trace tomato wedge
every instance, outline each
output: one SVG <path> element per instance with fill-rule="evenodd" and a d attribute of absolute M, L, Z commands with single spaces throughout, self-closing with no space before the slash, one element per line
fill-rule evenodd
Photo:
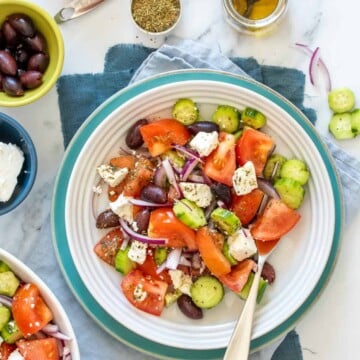
<path fill-rule="evenodd" d="M 138 264 L 137 268 L 142 271 L 145 275 L 150 275 L 152 278 L 164 281 L 169 284 L 173 283 L 167 269 L 164 270 L 159 273 L 157 271 L 157 265 L 155 262 L 153 255 L 148 254 L 143 264 Z"/>
<path fill-rule="evenodd" d="M 173 144 L 181 145 L 185 145 L 190 138 L 191 134 L 183 124 L 174 119 L 161 119 L 145 125 L 140 127 L 140 132 L 145 143 L 149 151 L 152 156 L 157 156 L 171 149 Z"/>
<path fill-rule="evenodd" d="M 21 340 L 16 343 L 18 349 L 21 354 L 25 360 L 56 360 L 60 359 L 59 349 L 56 338 L 42 338 L 44 339 L 25 340 Z"/>
<path fill-rule="evenodd" d="M 228 260 L 226 259 L 218 245 L 217 240 L 218 238 L 216 230 L 212 230 L 205 226 L 201 228 L 197 231 L 196 237 L 196 241 L 202 258 L 205 264 L 208 268 L 214 275 L 218 277 L 226 274 L 231 271 L 231 266 Z"/>
<path fill-rule="evenodd" d="M 220 276 L 219 275 L 219 279 L 224 285 L 237 294 L 239 294 L 243 288 L 246 283 L 251 272 L 256 269 L 256 263 L 251 259 L 246 259 L 233 266 L 230 273 Z"/>
<path fill-rule="evenodd" d="M 123 240 L 123 234 L 120 228 L 116 228 L 111 230 L 101 238 L 98 242 L 94 247 L 94 251 L 98 257 L 113 267 L 115 264 L 115 258 Z"/>
<path fill-rule="evenodd" d="M 245 128 L 241 136 L 238 140 L 236 144 L 236 159 L 239 166 L 243 166 L 247 161 L 251 161 L 254 165 L 257 177 L 258 175 L 259 177 L 262 173 L 268 157 L 270 153 L 274 147 L 274 142 L 272 138 L 268 135 L 258 130 L 251 128 Z"/>
<path fill-rule="evenodd" d="M 297 223 L 300 219 L 301 216 L 294 210 L 288 207 L 285 203 L 280 200 L 276 199 L 271 199 L 265 208 L 262 214 L 254 223 L 250 228 L 250 232 L 255 240 L 268 241 L 278 240 L 284 235 L 290 231 Z"/>
<path fill-rule="evenodd" d="M 38 287 L 34 284 L 28 283 L 18 289 L 13 298 L 12 307 L 12 311 L 14 319 L 22 333 L 26 336 L 34 334 L 40 330 L 53 319 L 53 315 L 41 296 Z"/>
<path fill-rule="evenodd" d="M 122 290 L 126 298 L 132 305 L 145 312 L 158 316 L 162 313 L 165 303 L 165 296 L 168 285 L 165 281 L 158 280 L 149 275 L 145 275 L 142 271 L 135 269 L 126 275 L 123 279 L 121 285 Z"/>
<path fill-rule="evenodd" d="M 172 208 L 160 208 L 152 211 L 150 217 L 148 229 L 148 236 L 152 238 L 165 238 L 168 240 L 166 245 L 170 247 L 186 247 L 190 250 L 197 250 L 197 244 L 195 240 L 195 231 L 188 227 L 177 218 L 173 212 Z"/>
<path fill-rule="evenodd" d="M 206 159 L 204 167 L 204 171 L 207 176 L 212 179 L 219 182 L 232 187 L 232 177 L 235 171 L 236 167 L 235 143 L 235 139 L 234 135 L 223 132 L 220 132 L 219 137 L 219 145 Z"/>
<path fill-rule="evenodd" d="M 264 195 L 264 192 L 259 189 L 253 189 L 250 193 L 243 195 L 236 195 L 235 192 L 232 196 L 232 202 L 230 206 L 230 210 L 236 214 L 240 220 L 242 225 L 246 225 L 250 223 L 255 216 L 258 210 Z"/>

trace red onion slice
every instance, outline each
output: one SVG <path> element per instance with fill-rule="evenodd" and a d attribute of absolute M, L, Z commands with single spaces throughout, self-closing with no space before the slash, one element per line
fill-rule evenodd
<path fill-rule="evenodd" d="M 271 182 L 263 178 L 257 177 L 258 188 L 262 191 L 268 196 L 272 198 L 278 199 L 280 198 L 279 195 L 276 190 L 273 186 Z"/>
<path fill-rule="evenodd" d="M 133 198 L 128 201 L 134 205 L 146 207 L 166 207 L 173 206 L 169 203 L 164 203 L 162 204 L 150 202 L 145 200 L 137 199 L 136 199 Z"/>
<path fill-rule="evenodd" d="M 7 307 L 11 308 L 12 306 L 12 298 L 4 295 L 0 295 L 0 304 L 1 304 Z"/>
<path fill-rule="evenodd" d="M 176 145 L 177 144 L 173 145 L 173 149 L 174 148 L 182 153 L 188 157 L 192 159 L 195 159 L 202 163 L 203 163 L 203 161 L 200 156 L 196 151 L 192 150 L 180 145 Z"/>
<path fill-rule="evenodd" d="M 179 264 L 181 256 L 182 250 L 181 248 L 176 248 L 172 250 L 171 250 L 168 255 L 166 261 L 166 268 L 173 270 L 176 270 Z"/>
<path fill-rule="evenodd" d="M 197 165 L 198 165 L 199 161 L 198 159 L 191 159 L 187 161 L 180 175 L 180 177 L 182 181 L 186 181 L 190 175 Z"/>
<path fill-rule="evenodd" d="M 42 328 L 41 331 L 49 336 L 53 337 L 60 340 L 69 341 L 72 339 L 68 336 L 59 331 L 59 327 L 55 324 L 48 324 Z"/>
<path fill-rule="evenodd" d="M 147 236 L 140 234 L 136 232 L 132 229 L 130 227 L 124 219 L 120 218 L 119 221 L 122 228 L 125 233 L 133 239 L 138 241 L 152 245 L 165 245 L 167 241 L 167 239 L 163 238 L 151 238 Z"/>
<path fill-rule="evenodd" d="M 166 173 L 169 183 L 173 186 L 180 197 L 182 196 L 182 193 L 178 183 L 177 180 L 174 170 L 169 160 L 168 159 L 164 159 L 162 162 L 162 164 Z"/>

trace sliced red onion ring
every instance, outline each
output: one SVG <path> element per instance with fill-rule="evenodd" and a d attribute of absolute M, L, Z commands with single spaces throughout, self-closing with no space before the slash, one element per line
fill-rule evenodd
<path fill-rule="evenodd" d="M 278 199 L 280 198 L 279 195 L 276 190 L 271 183 L 271 182 L 263 178 L 258 177 L 257 179 L 258 187 L 261 190 L 268 196 L 272 198 Z"/>
<path fill-rule="evenodd" d="M 12 298 L 4 295 L 0 295 L 0 303 L 5 306 L 11 308 L 12 304 Z"/>
<path fill-rule="evenodd" d="M 173 145 L 173 149 L 174 148 L 182 153 L 188 157 L 194 159 L 198 160 L 198 161 L 203 163 L 203 161 L 200 156 L 196 151 L 192 150 L 180 145 L 176 145 L 177 144 Z"/>
<path fill-rule="evenodd" d="M 178 183 L 177 180 L 174 170 L 169 160 L 168 159 L 164 159 L 162 162 L 162 164 L 166 173 L 169 183 L 173 186 L 180 197 L 182 196 L 182 193 Z"/>
<path fill-rule="evenodd" d="M 197 165 L 198 165 L 199 161 L 198 159 L 193 159 L 188 160 L 185 165 L 180 175 L 181 180 L 186 181 L 190 175 Z"/>
<path fill-rule="evenodd" d="M 55 324 L 48 324 L 42 328 L 42 332 L 48 335 L 57 339 L 68 341 L 72 339 L 68 336 L 59 331 L 59 329 L 57 325 Z"/>
<path fill-rule="evenodd" d="M 331 81 L 331 79 L 329 71 L 323 60 L 321 59 L 320 54 L 319 47 L 317 47 L 314 51 L 310 49 L 308 45 L 303 44 L 299 43 L 295 43 L 295 45 L 303 49 L 309 55 L 311 59 L 310 61 L 309 70 L 310 80 L 313 85 L 315 85 L 315 82 L 313 82 L 315 69 L 316 69 L 317 65 L 322 72 L 323 72 L 324 76 L 325 83 L 325 87 L 328 92 L 331 91 L 332 86 Z"/>
<path fill-rule="evenodd" d="M 188 180 L 192 181 L 192 182 L 204 184 L 205 183 L 204 178 L 202 175 L 192 174 L 190 174 L 188 178 Z"/>
<path fill-rule="evenodd" d="M 171 250 L 168 255 L 166 261 L 166 268 L 173 270 L 176 270 L 179 264 L 181 256 L 182 250 L 181 248 L 176 248 L 172 250 Z"/>
<path fill-rule="evenodd" d="M 128 201 L 134 205 L 146 207 L 168 207 L 172 205 L 169 203 L 164 203 L 162 204 L 150 202 L 145 200 L 137 199 L 136 199 L 133 198 Z"/>
<path fill-rule="evenodd" d="M 141 242 L 153 245 L 165 245 L 167 241 L 167 239 L 163 238 L 151 238 L 147 236 L 140 234 L 136 232 L 132 229 L 131 228 L 124 219 L 120 218 L 119 221 L 122 228 L 125 233 L 133 239 Z"/>

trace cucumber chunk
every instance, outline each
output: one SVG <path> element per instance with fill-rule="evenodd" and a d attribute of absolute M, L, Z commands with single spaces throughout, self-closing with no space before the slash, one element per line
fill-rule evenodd
<path fill-rule="evenodd" d="M 241 115 L 241 119 L 244 124 L 253 128 L 258 129 L 262 128 L 266 123 L 266 118 L 264 114 L 253 108 L 247 107 L 242 111 Z"/>
<path fill-rule="evenodd" d="M 285 157 L 279 154 L 275 153 L 273 153 L 268 159 L 266 163 L 263 171 L 263 175 L 265 179 L 270 180 L 274 180 L 279 179 L 282 166 L 287 160 Z M 276 169 L 275 171 L 275 167 L 276 165 Z"/>
<path fill-rule="evenodd" d="M 1 336 L 6 343 L 12 344 L 23 337 L 23 335 L 14 320 L 11 320 L 5 324 L 1 331 Z"/>
<path fill-rule="evenodd" d="M 192 285 L 190 291 L 192 299 L 196 306 L 203 309 L 209 309 L 215 306 L 220 303 L 223 298 L 224 294 L 224 289 L 221 283 L 216 277 L 208 275 L 204 275 L 199 277 Z"/>
<path fill-rule="evenodd" d="M 231 235 L 236 232 L 237 229 L 241 227 L 241 222 L 237 215 L 229 210 L 219 207 L 212 211 L 212 212 L 210 216 L 211 219 L 217 228 L 223 232 L 228 235 Z"/>
<path fill-rule="evenodd" d="M 225 257 L 229 262 L 231 266 L 233 266 L 237 264 L 238 262 L 231 254 L 229 251 L 229 245 L 227 241 L 225 241 L 222 248 L 222 252 Z"/>
<path fill-rule="evenodd" d="M 193 229 L 197 229 L 201 227 L 206 225 L 207 221 L 203 209 L 196 205 L 193 201 L 187 199 L 183 199 L 176 202 L 173 208 L 174 213 L 176 217 L 186 225 Z"/>
<path fill-rule="evenodd" d="M 255 275 L 253 272 L 251 272 L 247 281 L 244 286 L 239 295 L 241 299 L 245 300 L 248 298 L 251 288 Z M 263 297 L 265 291 L 267 287 L 268 283 L 266 280 L 261 277 L 260 278 L 258 290 L 256 302 L 259 304 L 261 301 Z"/>
<path fill-rule="evenodd" d="M 310 173 L 308 169 L 306 164 L 302 160 L 296 159 L 291 159 L 286 161 L 284 161 L 286 162 L 282 165 L 280 173 L 280 177 L 285 178 L 290 178 L 297 181 L 302 185 L 304 185 L 307 183 L 310 176 Z"/>
<path fill-rule="evenodd" d="M 356 109 L 352 111 L 351 116 L 351 127 L 352 131 L 355 135 L 359 135 L 360 133 L 360 109 Z"/>
<path fill-rule="evenodd" d="M 278 193 L 283 202 L 292 209 L 296 209 L 300 207 L 304 198 L 305 191 L 301 184 L 297 181 L 293 179 L 289 178 L 280 178 L 274 182 L 274 187 Z"/>
<path fill-rule="evenodd" d="M 334 137 L 339 140 L 351 139 L 355 137 L 355 134 L 352 129 L 352 123 L 351 125 L 352 118 L 351 113 L 347 112 L 340 114 L 334 114 L 331 119 L 329 125 L 329 130 Z"/>
<path fill-rule="evenodd" d="M 197 106 L 193 100 L 187 98 L 184 98 L 177 100 L 173 107 L 172 112 L 172 116 L 177 120 L 183 124 L 186 125 L 190 125 L 194 123 L 198 120 L 199 116 L 199 110 Z"/>
<path fill-rule="evenodd" d="M 219 105 L 215 111 L 212 116 L 212 121 L 219 125 L 220 130 L 228 133 L 232 133 L 236 132 L 239 128 L 240 122 L 240 112 L 234 107 L 227 105 Z"/>
<path fill-rule="evenodd" d="M 10 309 L 2 305 L 0 305 L 0 332 L 4 326 L 8 323 L 11 317 L 11 314 Z"/>
<path fill-rule="evenodd" d="M 338 89 L 333 89 L 328 95 L 328 103 L 331 110 L 336 113 L 342 113 L 351 111 L 355 105 L 355 96 L 352 90 L 348 88 L 336 88 Z"/>
<path fill-rule="evenodd" d="M 130 249 L 130 245 L 129 245 L 124 249 L 120 249 L 117 253 L 115 259 L 115 269 L 119 272 L 124 275 L 128 274 L 131 271 L 137 267 L 136 263 L 130 259 L 129 260 L 128 254 Z"/>
<path fill-rule="evenodd" d="M 0 260 L 0 273 L 8 271 L 11 271 L 10 267 L 4 262 L 5 261 Z"/>
<path fill-rule="evenodd" d="M 154 253 L 154 258 L 155 262 L 157 265 L 161 265 L 166 259 L 168 254 L 168 252 L 167 248 L 163 247 L 156 247 Z"/>
<path fill-rule="evenodd" d="M 6 271 L 0 273 L 0 294 L 12 297 L 15 293 L 20 283 L 19 279 L 18 279 L 12 271 Z"/>
<path fill-rule="evenodd" d="M 165 306 L 168 307 L 177 301 L 177 300 L 182 294 L 182 293 L 179 289 L 175 289 L 173 292 L 169 292 L 165 294 Z"/>

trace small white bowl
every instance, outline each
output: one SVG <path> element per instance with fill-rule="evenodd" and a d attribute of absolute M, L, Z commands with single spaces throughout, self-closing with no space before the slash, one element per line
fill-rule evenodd
<path fill-rule="evenodd" d="M 176 19 L 167 27 L 158 31 L 152 31 L 152 30 L 141 25 L 134 15 L 133 8 L 134 4 L 139 1 L 146 2 L 146 0 L 131 0 L 130 5 L 130 11 L 131 17 L 136 27 L 143 33 L 152 36 L 161 36 L 168 35 L 178 24 L 180 20 L 182 11 L 181 0 L 168 0 L 170 1 L 174 1 L 179 6 L 179 10 Z M 149 14 L 149 19 L 150 17 L 152 21 L 153 20 L 155 15 L 151 16 Z M 148 1 L 151 2 L 150 0 Z"/>
<path fill-rule="evenodd" d="M 0 248 L 0 260 L 4 261 L 11 269 L 16 274 L 18 278 L 26 282 L 33 283 L 37 285 L 44 300 L 51 310 L 54 316 L 54 321 L 58 326 L 60 331 L 70 337 L 72 341 L 65 341 L 71 352 L 72 360 L 80 360 L 80 354 L 74 331 L 67 315 L 65 311 L 60 303 L 52 292 L 42 280 L 29 268 L 13 255 L 3 249 Z"/>

